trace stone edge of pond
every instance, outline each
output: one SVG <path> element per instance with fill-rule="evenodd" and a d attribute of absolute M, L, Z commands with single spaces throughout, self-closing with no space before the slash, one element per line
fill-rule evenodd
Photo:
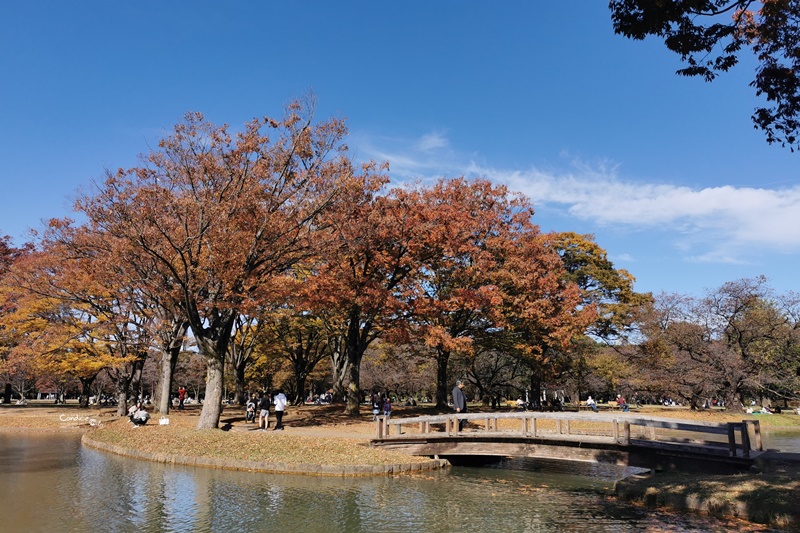
<path fill-rule="evenodd" d="M 82 445 L 123 456 L 166 464 L 203 467 L 263 473 L 350 477 L 404 474 L 446 468 L 450 463 L 445 459 L 430 459 L 424 462 L 414 463 L 402 463 L 386 465 L 332 465 L 310 464 L 270 463 L 257 461 L 217 458 L 209 458 L 150 452 L 118 446 L 93 439 L 85 432 L 81 439 Z"/>
<path fill-rule="evenodd" d="M 762 513 L 753 513 L 747 501 L 728 501 L 718 498 L 706 498 L 696 493 L 688 495 L 684 494 L 673 494 L 669 492 L 652 490 L 647 481 L 650 477 L 649 473 L 627 477 L 616 482 L 614 488 L 617 499 L 624 502 L 641 505 L 653 509 L 670 509 L 680 511 L 690 511 L 718 518 L 738 519 L 774 527 L 796 527 L 800 522 L 800 513 L 780 517 L 780 523 L 775 522 L 775 517 Z"/>

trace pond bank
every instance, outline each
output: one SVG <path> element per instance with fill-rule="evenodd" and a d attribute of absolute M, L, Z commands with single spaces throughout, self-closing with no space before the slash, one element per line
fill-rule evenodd
<path fill-rule="evenodd" d="M 358 476 L 391 475 L 439 469 L 449 465 L 449 461 L 433 459 L 421 460 L 409 456 L 405 462 L 374 464 L 321 464 L 302 462 L 271 462 L 258 460 L 208 456 L 204 457 L 170 453 L 163 451 L 150 451 L 116 445 L 94 438 L 93 433 L 86 433 L 82 436 L 81 443 L 89 447 L 124 456 L 167 464 L 216 468 L 254 472 L 333 476 Z M 292 437 L 280 436 L 294 441 Z"/>
<path fill-rule="evenodd" d="M 617 497 L 622 501 L 653 508 L 697 512 L 720 518 L 734 518 L 778 528 L 795 530 L 800 527 L 800 454 L 771 454 L 767 451 L 751 472 L 731 475 L 704 475 L 700 477 L 694 474 L 682 472 L 662 472 L 628 477 L 617 482 L 615 488 Z"/>
<path fill-rule="evenodd" d="M 255 431 L 254 424 L 246 424 L 239 409 L 226 408 L 220 425 L 227 430 L 195 430 L 200 408 L 170 413 L 169 426 L 159 426 L 157 418 L 146 426 L 134 429 L 127 420 L 116 416 L 113 409 L 105 408 L 85 410 L 51 405 L 0 408 L 0 430 L 84 431 L 86 439 L 116 447 L 124 455 L 161 462 L 243 470 L 339 476 L 386 475 L 423 468 L 419 464 L 429 459 L 402 455 L 378 457 L 368 445 L 376 430 L 370 415 L 355 419 L 341 415 L 341 406 L 311 406 L 293 407 L 285 419 L 287 431 Z M 741 518 L 757 523 L 791 529 L 800 528 L 800 518 L 795 510 L 800 508 L 800 462 L 791 462 L 784 465 L 761 466 L 761 473 L 752 472 L 733 476 L 702 476 L 661 473 L 643 478 L 628 478 L 617 483 L 617 496 L 620 501 L 657 508 L 700 511 L 716 516 Z M 675 413 L 675 419 L 721 422 L 732 418 L 718 413 Z M 798 425 L 790 425 L 797 417 L 774 415 L 770 429 L 798 430 Z M 411 416 L 419 413 L 398 407 L 396 416 Z M 662 411 L 647 414 L 665 416 Z M 360 473 L 355 467 L 360 465 L 364 471 Z"/>

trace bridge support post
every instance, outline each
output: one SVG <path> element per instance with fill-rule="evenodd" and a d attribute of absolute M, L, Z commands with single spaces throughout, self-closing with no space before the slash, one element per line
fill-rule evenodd
<path fill-rule="evenodd" d="M 377 438 L 379 439 L 383 439 L 385 435 L 384 434 L 384 428 L 382 418 L 384 417 L 377 417 L 376 420 L 376 428 Z"/>
<path fill-rule="evenodd" d="M 623 444 L 627 446 L 631 445 L 630 444 L 631 434 L 630 423 L 626 420 L 623 425 L 624 437 Z"/>
<path fill-rule="evenodd" d="M 729 444 L 729 455 L 732 457 L 736 457 L 736 446 L 735 429 L 736 423 L 730 423 L 730 421 L 727 425 L 728 438 Z"/>
<path fill-rule="evenodd" d="M 746 424 L 752 424 L 753 428 L 753 432 L 755 441 L 755 449 L 758 451 L 763 451 L 763 447 L 762 438 L 760 430 L 760 422 L 757 420 L 748 420 L 743 422 Z"/>
<path fill-rule="evenodd" d="M 750 444 L 747 421 L 743 421 L 741 425 L 741 438 L 743 458 L 750 458 Z"/>

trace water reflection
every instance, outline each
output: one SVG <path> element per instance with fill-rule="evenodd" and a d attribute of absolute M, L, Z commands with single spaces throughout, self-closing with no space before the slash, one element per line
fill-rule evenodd
<path fill-rule="evenodd" d="M 80 447 L 78 436 L 9 434 L 0 433 L 0 529 L 31 531 L 206 531 L 313 532 L 452 531 L 723 531 L 721 525 L 697 518 L 678 518 L 618 505 L 609 497 L 614 483 L 624 472 L 608 465 L 549 463 L 521 460 L 507 461 L 492 468 L 457 468 L 412 476 L 349 478 L 273 475 L 168 466 L 128 459 Z"/>

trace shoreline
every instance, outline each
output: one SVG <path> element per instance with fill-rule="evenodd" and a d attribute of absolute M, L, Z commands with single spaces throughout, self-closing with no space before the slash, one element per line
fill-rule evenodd
<path fill-rule="evenodd" d="M 259 432 L 233 409 L 223 414 L 224 430 L 195 430 L 198 411 L 170 412 L 170 425 L 160 426 L 155 417 L 148 425 L 133 431 L 126 418 L 116 416 L 109 408 L 85 412 L 79 417 L 62 419 L 59 414 L 75 409 L 44 406 L 41 410 L 18 409 L 0 409 L 0 432 L 82 432 L 80 443 L 94 449 L 123 456 L 166 464 L 266 473 L 347 477 L 409 474 L 448 467 L 449 461 L 397 455 L 382 455 L 368 445 L 375 427 L 366 416 L 359 420 L 341 416 L 338 409 L 307 406 L 293 409 L 285 421 L 288 427 L 286 432 Z M 758 465 L 761 471 L 721 476 L 705 475 L 701 477 L 675 472 L 665 472 L 627 477 L 614 484 L 614 497 L 621 503 L 649 508 L 699 513 L 722 519 L 746 520 L 754 526 L 795 530 L 800 524 L 800 453 L 781 463 L 765 463 Z M 772 431 L 798 431 L 798 426 L 768 426 Z"/>
<path fill-rule="evenodd" d="M 160 452 L 151 452 L 124 447 L 96 440 L 90 437 L 90 432 L 84 432 L 81 438 L 81 443 L 91 448 L 122 456 L 165 464 L 223 469 L 262 473 L 350 477 L 406 474 L 445 468 L 451 464 L 445 459 L 430 459 L 418 462 L 398 463 L 379 465 L 331 465 L 311 463 L 284 463 L 225 458 L 203 457 L 171 454 Z"/>

